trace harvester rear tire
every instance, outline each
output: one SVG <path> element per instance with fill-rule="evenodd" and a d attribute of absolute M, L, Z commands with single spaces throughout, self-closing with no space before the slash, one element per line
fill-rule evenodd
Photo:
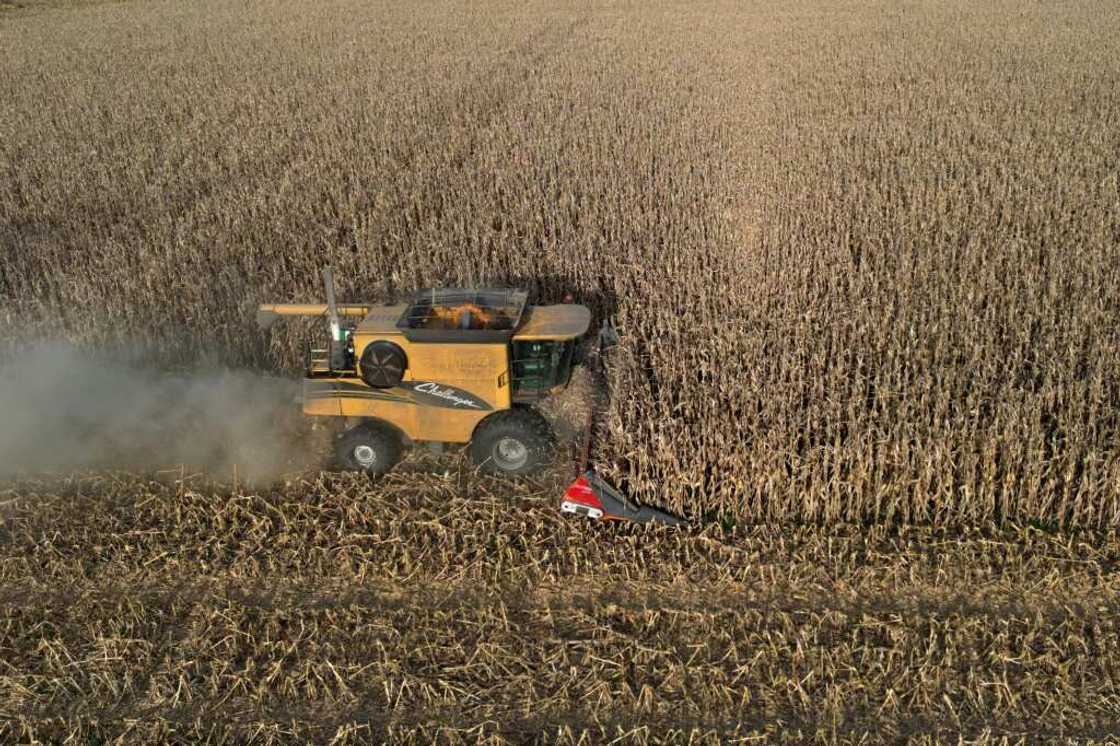
<path fill-rule="evenodd" d="M 555 438 L 551 427 L 546 419 L 534 410 L 526 408 L 515 408 L 495 413 L 479 424 L 469 446 L 469 453 L 473 462 L 483 471 L 490 474 L 509 476 L 522 476 L 534 474 L 544 468 L 551 460 Z"/>
<path fill-rule="evenodd" d="M 391 427 L 373 422 L 359 425 L 345 432 L 339 437 L 335 450 L 336 461 L 341 468 L 351 471 L 363 471 L 373 476 L 380 476 L 388 471 L 400 461 L 402 450 L 402 439 Z"/>

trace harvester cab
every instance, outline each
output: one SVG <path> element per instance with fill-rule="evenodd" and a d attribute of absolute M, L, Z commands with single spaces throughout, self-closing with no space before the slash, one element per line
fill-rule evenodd
<path fill-rule="evenodd" d="M 566 387 L 570 382 L 580 340 L 586 334 L 592 317 L 588 308 L 575 303 L 529 306 L 526 291 L 502 288 L 464 289 L 451 288 L 418 290 L 406 303 L 391 305 L 337 303 L 331 270 L 325 269 L 326 304 L 269 304 L 259 307 L 258 322 L 266 328 L 283 316 L 325 316 L 330 331 L 325 349 L 308 348 L 301 403 L 306 415 L 343 418 L 351 427 L 339 435 L 335 455 L 342 467 L 380 475 L 394 466 L 407 444 L 421 442 L 468 444 L 469 455 L 485 472 L 523 476 L 537 471 L 551 460 L 554 438 L 548 421 L 532 406 Z"/>

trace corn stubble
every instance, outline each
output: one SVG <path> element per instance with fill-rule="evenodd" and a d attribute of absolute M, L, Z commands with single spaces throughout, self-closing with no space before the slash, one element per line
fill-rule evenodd
<path fill-rule="evenodd" d="M 685 532 L 620 526 L 606 529 L 556 516 L 551 493 L 528 496 L 513 510 L 501 481 L 395 474 L 376 486 L 358 477 L 329 475 L 263 493 L 222 490 L 198 478 L 143 479 L 122 474 L 18 484 L 0 529 L 0 661 L 1 738 L 6 741 L 40 739 L 302 742 L 524 742 L 721 743 L 736 738 L 830 743 L 908 738 L 932 743 L 961 733 L 981 744 L 1103 737 L 1119 725 L 1115 662 L 1120 656 L 1120 582 L 1110 569 L 1120 558 L 1116 537 L 1071 537 L 1034 530 L 959 533 L 930 528 L 746 529 Z"/>
<path fill-rule="evenodd" d="M 216 354 L 230 364 L 297 370 L 299 330 L 260 335 L 250 324 L 258 301 L 319 299 L 318 268 L 331 262 L 347 299 L 379 299 L 425 285 L 523 284 L 544 302 L 568 291 L 618 323 L 624 344 L 610 356 L 611 399 L 593 459 L 604 475 L 639 499 L 688 515 L 758 526 L 674 532 L 586 526 L 554 516 L 554 485 L 517 486 L 403 470 L 375 486 L 344 477 L 298 477 L 272 491 L 230 491 L 187 479 L 169 483 L 126 473 L 6 486 L 0 497 L 0 736 L 4 740 L 435 741 L 692 743 L 787 736 L 792 742 L 967 738 L 979 743 L 1103 737 L 1118 728 L 1116 526 L 1120 511 L 1120 295 L 1120 59 L 1112 35 L 1120 8 L 1105 1 L 1070 7 L 938 1 L 917 7 L 875 3 L 560 4 L 118 3 L 0 15 L 0 334 L 9 348 L 59 335 L 91 347 L 141 343 L 154 358 L 179 365 Z"/>

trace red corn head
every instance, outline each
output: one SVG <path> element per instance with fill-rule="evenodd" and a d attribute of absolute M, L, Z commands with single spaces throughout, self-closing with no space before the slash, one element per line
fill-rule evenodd
<path fill-rule="evenodd" d="M 561 513 L 571 513 L 601 520 L 626 520 L 642 523 L 660 523 L 666 525 L 684 525 L 684 520 L 651 506 L 638 506 L 595 474 L 588 470 L 567 488 L 560 507 Z"/>

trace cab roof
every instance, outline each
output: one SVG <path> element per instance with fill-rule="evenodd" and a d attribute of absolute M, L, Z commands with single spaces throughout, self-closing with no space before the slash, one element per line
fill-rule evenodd
<path fill-rule="evenodd" d="M 591 313 L 587 307 L 576 304 L 562 304 L 545 306 L 530 306 L 523 315 L 522 323 L 514 332 L 514 340 L 565 340 L 579 337 L 587 332 L 591 321 Z"/>

